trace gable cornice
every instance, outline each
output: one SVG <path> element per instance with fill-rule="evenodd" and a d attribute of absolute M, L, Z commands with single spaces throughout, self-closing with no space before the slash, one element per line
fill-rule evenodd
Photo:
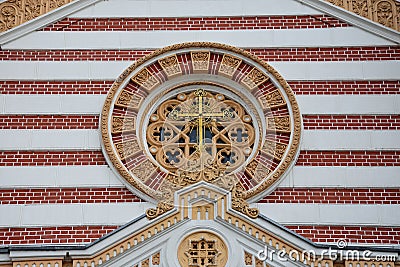
<path fill-rule="evenodd" d="M 400 33 L 390 28 L 384 26 L 367 18 L 365 18 L 354 13 L 332 4 L 324 0 L 295 0 L 301 3 L 316 9 L 339 19 L 345 21 L 354 26 L 356 26 L 369 32 L 384 38 L 397 44 L 400 44 Z"/>
<path fill-rule="evenodd" d="M 67 16 L 82 9 L 102 0 L 78 0 L 64 5 L 60 7 L 22 24 L 0 34 L 0 46 L 23 36 L 27 34 L 66 17 Z"/>

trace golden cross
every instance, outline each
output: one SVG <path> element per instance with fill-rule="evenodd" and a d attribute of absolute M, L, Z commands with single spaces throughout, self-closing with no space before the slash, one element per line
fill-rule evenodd
<path fill-rule="evenodd" d="M 192 118 L 197 118 L 198 125 L 198 148 L 201 154 L 204 149 L 204 133 L 205 119 L 211 117 L 219 117 L 224 118 L 233 117 L 233 113 L 227 109 L 226 109 L 221 112 L 209 112 L 205 111 L 204 106 L 203 99 L 206 93 L 206 91 L 200 88 L 195 91 L 195 96 L 197 97 L 198 103 L 196 112 L 186 113 L 182 113 L 176 110 L 171 111 L 170 116 L 174 119 L 183 118 L 181 117 Z"/>

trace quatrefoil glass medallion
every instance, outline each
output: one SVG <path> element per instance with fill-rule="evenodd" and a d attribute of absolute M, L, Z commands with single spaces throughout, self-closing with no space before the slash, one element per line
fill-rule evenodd
<path fill-rule="evenodd" d="M 271 191 L 295 162 L 298 154 L 301 134 L 301 115 L 294 95 L 289 86 L 280 74 L 269 65 L 256 57 L 240 49 L 215 43 L 184 43 L 158 50 L 138 61 L 126 69 L 114 83 L 106 98 L 101 117 L 101 129 L 104 153 L 110 166 L 127 187 L 146 200 L 155 202 L 162 201 L 170 202 L 175 191 L 201 181 L 229 190 L 238 185 L 242 190 L 243 198 L 249 201 L 255 201 Z"/>
<path fill-rule="evenodd" d="M 150 152 L 157 163 L 168 172 L 180 179 L 178 185 L 183 186 L 201 181 L 212 182 L 223 175 L 227 175 L 241 168 L 254 150 L 255 136 L 255 130 L 252 118 L 242 105 L 219 92 L 214 92 L 201 88 L 192 91 L 182 92 L 163 102 L 150 117 L 146 137 Z"/>

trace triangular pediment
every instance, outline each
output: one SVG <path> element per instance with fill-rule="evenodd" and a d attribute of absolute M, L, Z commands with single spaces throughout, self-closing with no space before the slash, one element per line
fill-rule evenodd
<path fill-rule="evenodd" d="M 261 214 L 252 220 L 242 210 L 231 206 L 233 202 L 238 201 L 232 193 L 216 187 L 211 184 L 201 182 L 176 192 L 174 207 L 170 210 L 157 216 L 151 220 L 144 215 L 106 236 L 96 242 L 85 247 L 46 247 L 34 249 L 35 257 L 46 258 L 54 263 L 58 262 L 60 266 L 72 266 L 76 267 L 93 266 L 151 266 L 155 267 L 198 266 L 228 266 L 232 267 L 255 266 L 323 266 L 327 267 L 344 266 L 342 262 L 337 263 L 325 254 L 329 246 L 315 244 L 272 221 Z M 23 264 L 23 258 L 32 258 L 32 251 L 28 247 L 10 248 L 10 255 L 16 262 L 20 257 Z M 337 244 L 330 249 L 342 249 L 343 253 L 358 251 L 359 255 L 366 250 L 371 251 L 371 255 L 379 255 L 380 251 L 371 247 L 359 247 L 355 248 L 347 247 Z M 214 265 L 191 265 L 190 262 L 198 262 L 202 257 L 208 259 L 214 259 Z M 364 262 L 360 259 L 352 262 L 353 266 Z M 389 255 L 388 250 L 384 250 L 385 255 Z M 35 261 L 37 267 L 41 260 Z M 391 262 L 388 266 L 395 267 Z"/>
<path fill-rule="evenodd" d="M 0 32 L 0 45 L 2 46 L 7 43 L 16 40 L 23 36 L 33 32 L 41 28 L 52 24 L 78 11 L 86 8 L 101 1 L 97 0 L 83 0 L 75 1 L 65 0 L 61 6 L 58 1 L 56 5 L 50 0 L 41 0 L 39 4 L 35 2 L 29 3 L 21 0 L 21 6 L 17 6 L 9 1 L 5 1 L 0 4 L 1 9 L 5 7 L 11 10 L 12 12 L 0 16 L 0 29 L 3 28 Z M 398 31 L 394 28 L 398 27 L 399 14 L 398 7 L 395 0 L 389 1 L 394 7 L 394 12 L 388 15 L 393 17 L 393 21 L 390 25 L 395 25 L 391 28 L 378 20 L 377 10 L 370 11 L 369 18 L 358 15 L 350 8 L 346 8 L 344 1 L 308 0 L 294 0 L 332 16 L 375 35 L 394 42 L 400 44 L 400 37 Z M 24 8 L 33 3 L 36 5 L 33 9 L 38 11 L 34 16 L 22 15 L 18 15 L 18 13 L 23 13 Z M 339 2 L 344 4 L 339 6 Z M 28 10 L 33 8 L 28 6 Z M 373 5 L 372 8 L 378 8 Z M 54 8 L 55 5 L 59 7 Z M 332 4 L 333 1 L 336 5 Z"/>

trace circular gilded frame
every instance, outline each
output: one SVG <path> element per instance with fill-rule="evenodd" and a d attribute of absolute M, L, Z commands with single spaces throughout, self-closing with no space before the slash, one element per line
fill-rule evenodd
<path fill-rule="evenodd" d="M 299 152 L 302 128 L 301 114 L 294 94 L 285 79 L 271 66 L 254 55 L 241 49 L 223 44 L 204 42 L 193 42 L 173 45 L 158 50 L 138 60 L 124 71 L 115 81 L 109 91 L 102 110 L 100 121 L 103 151 L 109 164 L 127 186 L 141 197 L 151 202 L 171 200 L 175 191 L 183 187 L 171 182 L 170 175 L 161 171 L 148 155 L 140 133 L 147 124 L 145 116 L 154 107 L 155 103 L 165 94 L 188 84 L 210 84 L 231 90 L 235 95 L 246 99 L 258 119 L 262 138 L 259 142 L 259 152 L 243 171 L 235 174 L 234 180 L 239 181 L 243 189 L 243 198 L 251 202 L 261 198 L 275 188 L 280 180 L 295 162 Z M 228 190 L 232 189 L 232 184 L 221 182 L 217 184 Z"/>

